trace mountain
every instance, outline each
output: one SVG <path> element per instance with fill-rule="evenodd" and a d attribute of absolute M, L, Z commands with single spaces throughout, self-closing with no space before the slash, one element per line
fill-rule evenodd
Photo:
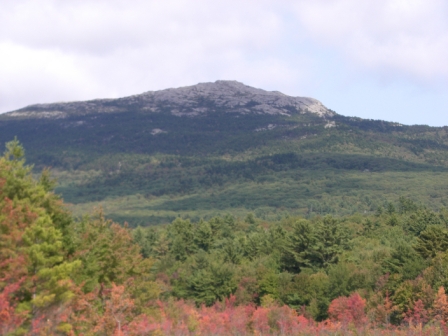
<path fill-rule="evenodd" d="M 330 111 L 315 99 L 303 97 L 291 97 L 278 92 L 272 92 L 250 87 L 236 81 L 225 81 L 221 80 L 214 83 L 201 83 L 193 86 L 157 91 L 151 91 L 141 94 L 119 99 L 101 99 L 83 102 L 44 104 L 32 105 L 19 110 L 7 113 L 1 117 L 6 118 L 63 118 L 101 113 L 137 112 L 158 113 L 166 113 L 178 116 L 202 116 L 215 112 L 246 114 L 250 113 L 276 115 L 290 115 L 296 113 L 304 113 L 308 112 L 316 114 L 322 117 L 333 116 L 334 112 Z"/>
<path fill-rule="evenodd" d="M 95 206 L 102 206 L 107 214 L 117 220 L 126 220 L 133 224 L 152 224 L 169 221 L 178 216 L 197 218 L 228 213 L 243 216 L 248 212 L 267 219 L 296 214 L 307 216 L 330 213 L 337 214 L 374 211 L 378 205 L 406 196 L 435 209 L 447 205 L 448 175 L 448 129 L 425 126 L 407 126 L 396 123 L 341 116 L 313 98 L 295 97 L 250 87 L 235 81 L 217 81 L 179 88 L 148 92 L 124 98 L 34 105 L 0 115 L 0 141 L 4 143 L 16 137 L 25 145 L 28 160 L 38 169 L 50 165 L 60 184 L 57 190 L 72 206 L 75 213 L 81 213 Z"/>

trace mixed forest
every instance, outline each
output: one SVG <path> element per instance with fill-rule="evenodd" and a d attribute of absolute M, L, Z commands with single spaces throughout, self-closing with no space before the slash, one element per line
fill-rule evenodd
<path fill-rule="evenodd" d="M 405 126 L 388 122 L 350 118 L 338 115 L 326 119 L 310 113 L 295 113 L 290 116 L 249 113 L 210 112 L 197 117 L 180 117 L 167 112 L 153 113 L 131 108 L 125 112 L 78 115 L 74 112 L 65 118 L 8 118 L 8 114 L 0 115 L 0 143 L 5 143 L 17 137 L 27 150 L 27 161 L 35 165 L 35 174 L 45 167 L 52 167 L 53 174 L 58 180 L 56 190 L 70 206 L 75 215 L 81 216 L 96 207 L 102 207 L 107 217 L 121 223 L 127 221 L 131 227 L 170 223 L 179 216 L 195 222 L 229 214 L 242 218 L 249 212 L 266 221 L 277 221 L 289 215 L 309 218 L 319 215 L 343 216 L 358 213 L 373 214 L 377 208 L 404 196 L 435 210 L 448 206 L 448 131 L 447 127 Z M 325 127 L 331 120 L 336 127 Z"/>
<path fill-rule="evenodd" d="M 17 140 L 7 143 L 5 153 L 0 160 L 0 334 L 5 335 L 375 335 L 443 335 L 448 332 L 448 299 L 445 290 L 448 286 L 448 210 L 441 208 L 437 210 L 404 196 L 383 203 L 371 211 L 337 216 L 314 214 L 307 217 L 287 214 L 276 219 L 264 218 L 248 211 L 243 217 L 229 214 L 204 219 L 192 220 L 181 216 L 164 225 L 130 227 L 125 223 L 116 223 L 106 218 L 101 208 L 83 216 L 73 216 L 63 201 L 54 191 L 56 185 L 47 169 L 37 174 L 25 163 L 23 146 Z"/>

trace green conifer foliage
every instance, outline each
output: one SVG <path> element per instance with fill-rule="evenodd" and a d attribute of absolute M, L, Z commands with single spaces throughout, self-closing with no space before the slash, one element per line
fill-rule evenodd
<path fill-rule="evenodd" d="M 317 237 L 316 242 L 312 249 L 312 255 L 310 256 L 311 262 L 314 266 L 325 267 L 338 262 L 339 256 L 343 251 L 349 248 L 349 244 L 350 234 L 339 221 L 327 215 L 317 226 L 316 237 Z"/>
<path fill-rule="evenodd" d="M 102 212 L 100 211 L 91 218 L 85 217 L 82 222 L 78 223 L 76 228 L 77 234 L 76 240 L 77 250 L 75 257 L 83 262 L 83 267 L 82 272 L 80 272 L 78 282 L 84 282 L 88 292 L 99 285 L 109 286 L 113 283 L 122 285 L 130 278 L 140 279 L 145 274 L 149 273 L 152 263 L 152 259 L 144 259 L 140 253 L 140 249 L 138 245 L 134 243 L 132 236 L 126 227 L 122 227 L 117 224 L 105 219 Z"/>
<path fill-rule="evenodd" d="M 171 239 L 170 250 L 171 255 L 173 255 L 176 260 L 186 260 L 187 257 L 196 251 L 196 245 L 194 239 L 195 238 L 194 229 L 192 223 L 188 220 L 183 220 L 178 217 L 169 227 L 168 232 Z"/>
<path fill-rule="evenodd" d="M 17 309 L 23 312 L 28 311 L 32 321 L 36 321 L 43 315 L 52 310 L 58 309 L 68 303 L 73 297 L 73 283 L 70 277 L 77 268 L 81 265 L 80 261 L 66 261 L 67 251 L 64 247 L 64 233 L 60 230 L 63 226 L 59 220 L 64 221 L 67 217 L 66 211 L 62 208 L 60 200 L 50 190 L 51 183 L 47 172 L 37 182 L 32 178 L 31 167 L 25 165 L 24 150 L 16 139 L 6 145 L 7 149 L 4 155 L 0 160 L 0 229 L 2 237 L 0 245 L 0 255 L 2 259 L 1 276 L 5 285 L 12 281 L 16 281 L 20 286 L 17 290 L 20 295 Z"/>
<path fill-rule="evenodd" d="M 444 252 L 448 250 L 448 230 L 441 226 L 435 225 L 431 225 L 433 226 L 428 226 L 425 230 L 421 232 L 414 247 L 417 252 L 424 258 L 434 258 L 438 252 Z"/>
<path fill-rule="evenodd" d="M 303 267 L 311 267 L 311 256 L 314 247 L 317 241 L 316 233 L 309 222 L 305 220 L 301 220 L 293 224 L 292 231 L 288 238 L 289 238 L 285 247 L 282 257 L 282 263 L 284 268 L 290 272 L 299 273 Z"/>
<path fill-rule="evenodd" d="M 214 239 L 212 228 L 208 222 L 201 220 L 197 225 L 195 232 L 194 239 L 195 245 L 199 248 L 205 251 L 208 251 L 212 246 Z"/>

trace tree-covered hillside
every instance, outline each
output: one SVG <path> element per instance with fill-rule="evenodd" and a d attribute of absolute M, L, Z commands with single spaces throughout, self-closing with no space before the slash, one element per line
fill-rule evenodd
<path fill-rule="evenodd" d="M 34 163 L 37 170 L 49 165 L 59 182 L 58 191 L 79 215 L 101 204 L 106 214 L 117 220 L 127 220 L 131 225 L 167 223 L 179 216 L 194 220 L 228 214 L 243 217 L 249 210 L 265 220 L 274 220 L 289 215 L 309 216 L 330 214 L 343 215 L 358 212 L 373 213 L 377 207 L 404 195 L 435 210 L 447 205 L 448 129 L 423 126 L 405 126 L 395 123 L 344 117 L 307 98 L 297 98 L 247 87 L 241 84 L 211 84 L 168 90 L 120 99 L 61 104 L 38 105 L 0 116 L 0 142 L 10 141 L 16 137 L 25 145 L 29 162 Z M 305 108 L 302 101 L 315 104 Z"/>

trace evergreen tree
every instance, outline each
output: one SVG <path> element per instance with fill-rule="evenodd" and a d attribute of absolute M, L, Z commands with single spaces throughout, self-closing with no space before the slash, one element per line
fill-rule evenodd
<path fill-rule="evenodd" d="M 288 237 L 283 251 L 282 252 L 282 266 L 284 269 L 294 273 L 299 273 L 302 268 L 312 266 L 312 262 L 311 260 L 314 248 L 317 241 L 316 233 L 315 232 L 308 221 L 304 220 L 300 220 L 293 224 L 292 231 Z"/>
<path fill-rule="evenodd" d="M 316 238 L 314 246 L 312 248 L 309 259 L 312 265 L 319 267 L 325 267 L 338 262 L 340 253 L 349 248 L 349 241 L 350 235 L 348 231 L 344 228 L 340 222 L 330 216 L 326 216 L 317 226 Z"/>
<path fill-rule="evenodd" d="M 448 230 L 441 226 L 436 225 L 432 225 L 422 231 L 417 239 L 414 249 L 424 258 L 431 258 L 435 257 L 438 252 L 444 252 L 448 250 Z"/>
<path fill-rule="evenodd" d="M 241 261 L 244 255 L 244 251 L 243 242 L 239 239 L 236 238 L 234 239 L 227 238 L 224 242 L 221 248 L 222 250 L 223 256 L 223 260 L 230 263 L 235 264 L 240 264 Z"/>
<path fill-rule="evenodd" d="M 62 306 L 68 304 L 73 297 L 73 283 L 70 276 L 82 265 L 80 261 L 68 261 L 66 257 L 69 253 L 63 242 L 69 242 L 67 226 L 71 223 L 66 211 L 62 209 L 62 203 L 51 191 L 52 184 L 46 171 L 36 182 L 31 175 L 31 167 L 26 165 L 23 157 L 24 151 L 19 142 L 15 140 L 7 144 L 7 149 L 4 155 L 0 160 L 0 232 L 1 236 L 0 247 L 0 289 L 7 291 L 11 289 L 9 285 L 15 282 L 19 301 L 18 309 L 24 312 L 28 311 L 33 324 L 51 311 L 60 310 Z"/>
<path fill-rule="evenodd" d="M 212 228 L 208 222 L 201 220 L 197 225 L 195 232 L 194 241 L 196 246 L 201 249 L 205 251 L 208 251 L 212 246 L 214 239 Z"/>
<path fill-rule="evenodd" d="M 194 239 L 195 238 L 193 224 L 188 220 L 183 220 L 179 218 L 172 222 L 168 228 L 168 232 L 170 241 L 170 254 L 177 260 L 184 261 L 187 257 L 191 255 L 195 252 L 197 248 Z"/>
<path fill-rule="evenodd" d="M 32 314 L 35 317 L 54 305 L 68 303 L 73 297 L 71 275 L 81 266 L 81 262 L 77 260 L 71 262 L 64 260 L 62 234 L 54 226 L 49 216 L 42 214 L 31 226 L 26 229 L 23 236 L 23 240 L 26 252 L 28 256 L 28 273 L 31 277 L 30 290 L 32 294 Z"/>

